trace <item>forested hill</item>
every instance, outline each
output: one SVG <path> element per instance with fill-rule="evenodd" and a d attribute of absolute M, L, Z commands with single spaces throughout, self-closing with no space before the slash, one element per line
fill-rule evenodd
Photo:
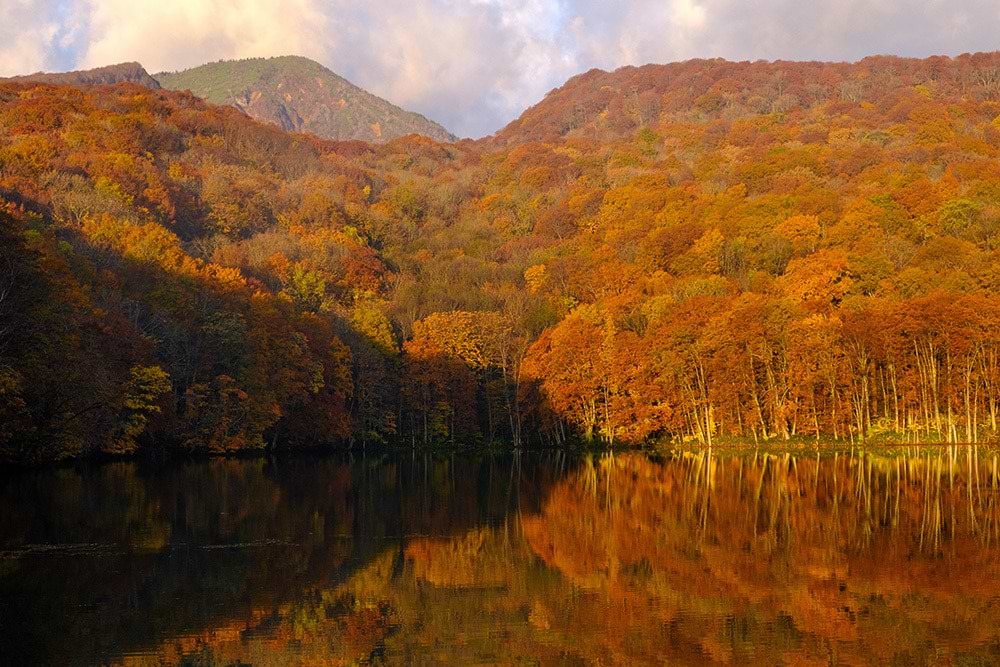
<path fill-rule="evenodd" d="M 234 105 L 255 119 L 274 124 L 287 131 L 309 132 L 326 139 L 354 139 L 380 143 L 409 134 L 419 134 L 443 142 L 454 141 L 455 137 L 438 124 L 417 113 L 406 111 L 360 88 L 314 61 L 298 56 L 277 57 L 215 62 L 179 72 L 164 72 L 155 76 L 166 89 L 188 90 L 212 103 Z"/>
<path fill-rule="evenodd" d="M 590 129 L 534 141 L 440 143 L 413 136 L 383 144 L 326 141 L 261 124 L 229 106 L 214 106 L 186 93 L 124 85 L 90 88 L 12 82 L 0 89 L 0 458 L 38 460 L 103 452 L 214 452 L 366 443 L 447 444 L 561 442 L 577 436 L 616 443 L 668 438 L 692 440 L 809 438 L 919 440 L 996 440 L 1000 385 L 1000 112 L 995 54 L 899 64 L 889 87 L 884 69 L 853 66 L 851 78 L 799 81 L 797 71 L 825 72 L 821 65 L 772 64 L 772 75 L 827 91 L 783 108 L 742 103 L 706 109 L 675 107 L 668 89 L 638 128 Z M 728 64 L 733 82 L 752 81 L 761 64 Z M 867 78 L 861 97 L 844 97 L 843 83 Z M 952 74 L 919 78 L 910 72 L 964 72 L 965 89 Z M 625 112 L 609 105 L 601 122 L 615 123 Z M 712 62 L 675 67 L 714 70 Z"/>
<path fill-rule="evenodd" d="M 796 62 L 780 61 L 734 62 L 718 59 L 624 67 L 611 72 L 595 69 L 574 77 L 496 134 L 495 142 L 503 146 L 531 141 L 553 141 L 570 135 L 606 139 L 626 136 L 643 127 L 667 120 L 675 122 L 704 122 L 716 119 L 734 120 L 749 115 L 803 111 L 821 104 L 842 103 L 846 112 L 861 102 L 877 104 L 886 99 L 896 99 L 900 92 L 916 88 L 940 101 L 1000 100 L 1000 54 L 993 52 L 959 56 L 912 59 L 877 55 L 854 63 Z"/>

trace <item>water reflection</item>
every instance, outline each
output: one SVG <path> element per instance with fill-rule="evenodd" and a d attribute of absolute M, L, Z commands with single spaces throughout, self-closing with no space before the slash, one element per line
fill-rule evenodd
<path fill-rule="evenodd" d="M 151 664 L 553 663 L 920 664 L 989 664 L 1000 660 L 1000 628 L 996 621 L 1000 587 L 997 452 L 991 448 L 955 447 L 869 453 L 674 452 L 666 454 L 472 456 L 228 461 L 149 467 L 125 464 L 21 473 L 0 478 L 0 638 L 5 658 L 16 664 Z"/>

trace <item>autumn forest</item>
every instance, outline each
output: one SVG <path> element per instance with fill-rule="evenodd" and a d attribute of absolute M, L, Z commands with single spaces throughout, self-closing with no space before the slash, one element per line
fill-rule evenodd
<path fill-rule="evenodd" d="M 853 64 L 705 60 L 588 72 L 570 80 L 491 138 L 444 143 L 413 135 L 376 145 L 289 133 L 190 94 L 129 84 L 78 86 L 33 82 L 0 82 L 0 461 L 42 461 L 94 455 L 225 453 L 327 447 L 523 446 L 586 442 L 617 446 L 651 442 L 990 442 L 1000 431 L 1000 52 L 919 60 L 875 56 Z"/>

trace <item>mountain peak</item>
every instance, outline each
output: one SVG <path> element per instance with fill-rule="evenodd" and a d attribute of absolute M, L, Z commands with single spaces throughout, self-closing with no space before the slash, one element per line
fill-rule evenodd
<path fill-rule="evenodd" d="M 39 72 L 0 80 L 27 82 L 37 82 L 58 85 L 111 85 L 119 83 L 132 83 L 153 89 L 160 89 L 160 84 L 137 62 L 127 62 L 92 69 L 55 73 Z"/>
<path fill-rule="evenodd" d="M 440 141 L 454 141 L 455 137 L 442 127 L 419 114 L 404 110 L 358 87 L 316 61 L 297 55 L 217 61 L 183 71 L 158 73 L 156 78 L 164 88 L 176 90 L 186 89 L 212 103 L 234 105 L 255 119 L 274 124 L 287 131 L 309 132 L 328 139 L 354 139 L 380 143 L 410 134 L 418 134 Z"/>

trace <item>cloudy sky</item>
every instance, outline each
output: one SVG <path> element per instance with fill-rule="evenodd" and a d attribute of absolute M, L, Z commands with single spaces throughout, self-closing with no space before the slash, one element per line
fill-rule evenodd
<path fill-rule="evenodd" d="M 738 60 L 769 59 L 853 60 L 872 54 L 923 56 L 1000 49 L 1000 0 L 0 0 L 0 75 L 79 69 L 137 59 L 151 72 L 174 70 L 225 58 L 297 54 L 314 58 L 353 82 L 404 107 L 422 112 L 461 136 L 481 136 L 495 131 L 568 77 L 593 67 L 609 69 L 624 65 L 718 56 Z"/>

